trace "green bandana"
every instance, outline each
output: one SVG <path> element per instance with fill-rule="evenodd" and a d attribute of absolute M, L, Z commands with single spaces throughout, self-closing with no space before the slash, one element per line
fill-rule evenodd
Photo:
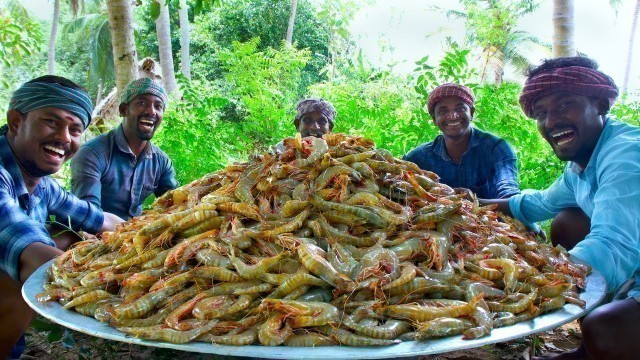
<path fill-rule="evenodd" d="M 149 78 L 140 78 L 142 79 L 135 80 L 128 84 L 121 96 L 120 101 L 121 104 L 127 104 L 137 96 L 144 94 L 149 94 L 157 96 L 161 99 L 163 104 L 163 108 L 167 107 L 166 106 L 167 100 L 167 94 L 164 88 L 158 83 L 154 81 Z"/>

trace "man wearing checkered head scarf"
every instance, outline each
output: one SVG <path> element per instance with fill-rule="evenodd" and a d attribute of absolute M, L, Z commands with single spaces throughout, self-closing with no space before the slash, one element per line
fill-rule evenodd
<path fill-rule="evenodd" d="M 39 267 L 51 259 L 61 254 L 71 242 L 72 238 L 65 238 L 66 242 L 53 239 L 46 225 L 51 217 L 70 226 L 73 231 L 85 231 L 93 233 L 115 229 L 116 224 L 122 221 L 115 216 L 104 212 L 97 207 L 70 194 L 49 176 L 59 171 L 63 164 L 77 152 L 82 134 L 91 121 L 92 102 L 84 89 L 68 79 L 57 76 L 47 75 L 29 81 L 16 90 L 12 95 L 6 115 L 7 124 L 0 129 L 0 325 L 0 358 L 19 358 L 26 347 L 24 334 L 34 313 L 23 299 L 21 293 L 21 285 Z"/>
<path fill-rule="evenodd" d="M 139 215 L 142 211 L 142 204 L 147 197 L 153 193 L 157 196 L 177 187 L 173 165 L 167 155 L 150 141 L 162 122 L 167 102 L 167 94 L 162 85 L 148 78 L 141 78 L 130 83 L 123 91 L 119 107 L 120 115 L 124 117 L 121 125 L 107 133 L 99 136 L 85 144 L 71 163 L 72 178 L 71 187 L 74 194 L 126 219 Z"/>
<path fill-rule="evenodd" d="M 319 137 L 332 131 L 334 125 L 334 121 L 337 114 L 332 104 L 329 102 L 321 98 L 308 98 L 298 102 L 296 109 L 296 115 L 294 119 L 294 123 L 296 130 L 300 132 L 302 137 L 311 136 Z"/>
<path fill-rule="evenodd" d="M 507 198 L 518 193 L 516 154 L 506 141 L 492 134 L 482 131 L 471 126 L 475 110 L 474 105 L 475 98 L 472 90 L 468 87 L 452 83 L 446 83 L 435 88 L 428 96 L 427 109 L 435 124 L 442 132 L 433 141 L 420 145 L 404 156 L 404 159 L 416 163 L 420 168 L 434 172 L 440 176 L 440 181 L 452 187 L 469 189 L 482 198 Z"/>
<path fill-rule="evenodd" d="M 618 121 L 607 115 L 618 94 L 617 86 L 609 76 L 598 70 L 597 64 L 591 59 L 579 57 L 548 59 L 538 67 L 530 71 L 519 100 L 525 114 L 536 121 L 541 136 L 548 142 L 558 158 L 567 162 L 562 175 L 546 190 L 528 190 L 507 200 L 488 200 L 482 202 L 498 204 L 498 209 L 528 224 L 553 218 L 550 234 L 553 245 L 562 245 L 572 257 L 585 263 L 604 276 L 609 294 L 604 304 L 590 312 L 581 323 L 583 345 L 573 351 L 561 354 L 563 359 L 635 359 L 640 352 L 638 327 L 640 317 L 640 128 Z"/>

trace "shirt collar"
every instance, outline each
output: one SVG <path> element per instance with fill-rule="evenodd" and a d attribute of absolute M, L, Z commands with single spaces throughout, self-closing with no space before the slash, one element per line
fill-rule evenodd
<path fill-rule="evenodd" d="M 135 157 L 128 144 L 125 136 L 122 124 L 121 123 L 115 131 L 115 141 L 118 148 L 121 152 L 128 154 Z M 151 141 L 147 141 L 147 144 L 143 152 L 146 158 L 151 158 L 155 151 L 151 145 Z"/>
<path fill-rule="evenodd" d="M 434 146 L 433 151 L 441 157 L 446 160 L 452 161 L 446 151 L 444 137 L 442 134 L 439 134 L 434 142 Z M 472 125 L 470 129 L 470 133 L 471 131 L 469 142 L 469 146 L 465 154 L 472 148 L 476 147 L 476 146 L 480 145 L 480 137 L 476 135 L 477 131 Z"/>

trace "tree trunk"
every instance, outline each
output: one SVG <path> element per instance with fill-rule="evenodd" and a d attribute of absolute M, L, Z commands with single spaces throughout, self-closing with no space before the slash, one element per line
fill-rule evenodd
<path fill-rule="evenodd" d="M 188 9 L 187 5 L 186 0 L 179 0 L 179 19 L 181 34 L 180 45 L 181 43 L 181 72 L 187 79 L 191 79 L 190 68 L 190 26 L 188 18 Z"/>
<path fill-rule="evenodd" d="M 112 46 L 118 96 L 126 86 L 130 82 L 138 78 L 137 54 L 135 44 L 132 13 L 130 0 L 106 0 L 110 32 L 112 40 Z"/>
<path fill-rule="evenodd" d="M 632 60 L 632 56 L 634 48 L 634 43 L 635 35 L 638 23 L 638 19 L 640 15 L 640 0 L 637 0 L 634 11 L 632 24 L 630 32 L 628 50 L 625 72 L 622 89 L 622 93 L 627 91 L 630 74 L 631 70 Z"/>
<path fill-rule="evenodd" d="M 292 45 L 292 37 L 294 26 L 298 0 L 293 0 L 291 1 L 291 5 L 290 16 L 288 26 L 285 38 L 286 44 L 290 46 Z"/>
<path fill-rule="evenodd" d="M 54 7 L 49 45 L 48 54 L 48 74 L 53 75 L 55 74 L 55 49 L 57 33 L 59 18 L 60 8 L 60 4 L 59 0 L 54 0 Z"/>
<path fill-rule="evenodd" d="M 163 79 L 164 86 L 167 92 L 170 93 L 176 88 L 176 81 L 174 72 L 171 42 L 170 24 L 169 13 L 169 8 L 165 0 L 157 0 L 160 5 L 160 14 L 156 21 L 156 28 L 158 40 L 159 56 Z"/>
<path fill-rule="evenodd" d="M 574 0 L 554 0 L 553 21 L 554 32 L 553 37 L 552 49 L 554 57 L 559 57 L 574 56 L 577 54 L 574 42 Z"/>

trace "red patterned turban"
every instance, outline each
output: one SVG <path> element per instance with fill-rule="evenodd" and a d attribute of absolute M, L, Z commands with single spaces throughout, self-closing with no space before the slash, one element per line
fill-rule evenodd
<path fill-rule="evenodd" d="M 613 105 L 618 95 L 618 89 L 611 77 L 597 70 L 591 68 L 578 66 L 568 66 L 559 68 L 551 69 L 538 73 L 527 79 L 519 99 L 520 104 L 524 113 L 529 117 L 533 117 L 533 108 L 534 104 L 537 100 L 554 92 L 559 91 L 566 91 L 584 96 L 602 98 L 608 99 L 610 107 Z"/>
<path fill-rule="evenodd" d="M 472 109 L 474 108 L 474 102 L 475 98 L 473 92 L 470 88 L 460 85 L 453 83 L 446 83 L 437 87 L 429 94 L 427 103 L 428 111 L 431 117 L 435 119 L 434 114 L 434 110 L 437 103 L 439 101 L 446 97 L 457 97 L 459 98 Z"/>

